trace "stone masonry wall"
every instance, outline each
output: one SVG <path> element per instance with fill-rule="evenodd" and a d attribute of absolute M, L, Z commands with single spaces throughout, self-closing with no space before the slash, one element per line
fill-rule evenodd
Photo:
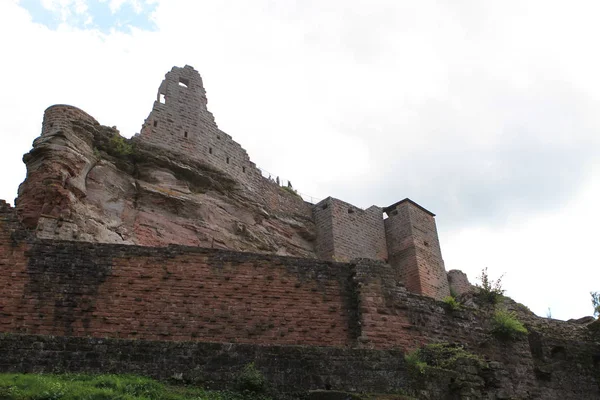
<path fill-rule="evenodd" d="M 364 260 L 357 266 L 355 278 L 359 292 L 361 327 L 359 341 L 372 348 L 401 348 L 407 350 L 416 349 L 428 343 L 446 342 L 459 344 L 490 362 L 485 384 L 497 388 L 497 397 L 482 397 L 487 398 L 550 399 L 591 399 L 600 398 L 600 374 L 597 369 L 600 358 L 600 346 L 587 326 L 539 317 L 510 300 L 502 306 L 515 313 L 528 329 L 529 336 L 513 341 L 503 341 L 491 334 L 494 307 L 482 307 L 476 311 L 470 310 L 448 311 L 443 303 L 429 297 L 415 295 L 398 284 L 398 272 L 393 266 Z M 466 398 L 480 398 L 475 396 Z"/>
<path fill-rule="evenodd" d="M 195 366 L 199 375 L 207 373 L 227 377 L 227 372 L 214 366 L 225 348 L 235 369 L 252 359 L 261 360 L 273 377 L 303 388 L 325 385 L 327 379 L 351 389 L 353 384 L 339 376 L 345 362 L 367 370 L 352 377 L 363 386 L 368 379 L 378 379 L 374 387 L 389 379 L 388 389 L 402 385 L 403 367 L 382 355 L 379 364 L 375 361 L 380 353 L 362 353 L 368 364 L 360 364 L 360 353 L 306 347 L 306 357 L 293 362 L 296 350 L 287 348 L 292 345 L 411 350 L 428 343 L 441 342 L 457 343 L 491 361 L 487 381 L 505 398 L 585 399 L 598 397 L 600 377 L 596 372 L 600 349 L 584 325 L 536 317 L 520 308 L 514 308 L 531 333 L 529 337 L 512 342 L 502 342 L 490 334 L 492 309 L 447 311 L 443 302 L 409 292 L 401 283 L 399 269 L 382 262 L 362 259 L 350 264 L 178 246 L 159 248 L 35 239 L 20 227 L 13 209 L 5 203 L 0 203 L 0 334 L 0 350 L 11 357 L 0 359 L 0 368 L 4 370 L 52 371 L 54 367 L 75 371 L 133 372 L 158 375 Z M 315 369 L 310 378 L 300 372 L 300 383 L 289 377 L 289 371 L 299 371 L 306 367 Z M 136 345 L 123 352 L 124 343 L 101 339 L 136 339 Z M 200 342 L 245 343 L 263 348 L 234 345 L 201 345 Z M 252 356 L 237 356 L 237 349 L 246 349 Z M 44 335 L 48 339 L 23 336 L 12 339 L 13 335 Z M 316 363 L 321 356 L 324 364 Z"/>
<path fill-rule="evenodd" d="M 321 258 L 332 259 L 339 261 L 347 261 L 357 258 L 365 258 L 377 260 L 387 260 L 387 252 L 383 219 L 383 212 L 381 208 L 376 206 L 363 210 L 348 203 L 330 197 L 315 205 L 313 211 L 317 232 L 318 242 L 322 242 L 317 245 L 317 251 Z"/>
<path fill-rule="evenodd" d="M 165 79 L 160 86 L 152 111 L 142 126 L 139 139 L 149 143 L 188 155 L 227 173 L 238 180 L 245 183 L 255 182 L 261 177 L 261 173 L 250 160 L 246 151 L 227 134 L 219 130 L 212 114 L 208 111 L 206 94 L 200 74 L 189 65 L 182 68 L 176 67 L 166 74 Z"/>
<path fill-rule="evenodd" d="M 461 295 L 470 292 L 473 288 L 468 279 L 467 275 L 463 272 L 459 270 L 450 270 L 447 274 L 449 286 L 451 291 L 456 295 Z"/>
<path fill-rule="evenodd" d="M 321 389 L 367 392 L 394 392 L 406 387 L 407 375 L 401 351 L 359 349 L 327 347 L 287 346 L 265 346 L 246 344 L 153 341 L 43 336 L 29 335 L 0 335 L 0 372 L 32 372 L 59 373 L 63 372 L 98 373 L 121 373 L 145 375 L 160 379 L 167 379 L 179 375 L 186 381 L 209 386 L 213 388 L 231 388 L 245 365 L 252 363 L 263 373 L 269 384 L 281 392 L 291 392 Z"/>
<path fill-rule="evenodd" d="M 311 205 L 304 202 L 300 196 L 293 196 L 283 190 L 274 182 L 263 177 L 260 171 L 250 159 L 246 151 L 226 133 L 219 129 L 212 114 L 207 108 L 207 97 L 200 74 L 189 65 L 182 68 L 175 67 L 165 75 L 165 79 L 160 86 L 151 112 L 143 125 L 139 135 L 133 139 L 151 145 L 158 146 L 176 154 L 179 153 L 226 173 L 267 204 L 270 212 L 299 215 L 308 218 L 312 218 Z"/>
<path fill-rule="evenodd" d="M 433 297 L 437 299 L 442 299 L 450 294 L 447 278 L 442 257 L 434 216 L 429 212 L 410 200 L 407 199 L 385 209 L 388 216 L 384 223 L 390 264 L 399 270 L 403 281 L 408 289 L 413 292 Z"/>

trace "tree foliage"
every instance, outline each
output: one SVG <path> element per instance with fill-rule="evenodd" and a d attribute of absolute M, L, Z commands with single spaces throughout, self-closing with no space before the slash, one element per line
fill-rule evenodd
<path fill-rule="evenodd" d="M 590 294 L 592 298 L 592 304 L 594 308 L 594 317 L 598 317 L 600 314 L 600 292 L 590 292 Z"/>
<path fill-rule="evenodd" d="M 487 267 L 482 269 L 481 274 L 477 279 L 481 282 L 475 285 L 479 289 L 478 296 L 483 300 L 488 303 L 492 304 L 496 304 L 500 299 L 503 295 L 505 291 L 502 287 L 502 280 L 505 274 L 502 274 L 497 280 L 492 280 L 489 276 L 488 272 Z"/>

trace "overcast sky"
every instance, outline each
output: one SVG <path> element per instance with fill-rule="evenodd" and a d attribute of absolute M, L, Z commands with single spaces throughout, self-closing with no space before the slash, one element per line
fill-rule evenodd
<path fill-rule="evenodd" d="M 386 206 L 407 196 L 435 213 L 447 269 L 463 269 L 473 283 L 484 266 L 493 278 L 505 273 L 504 286 L 508 294 L 540 315 L 564 319 L 592 314 L 589 291 L 600 290 L 600 270 L 597 256 L 600 188 L 600 54 L 598 50 L 600 1 L 541 1 L 261 0 L 1 0 L 0 5 L 1 60 L 0 133 L 0 197 L 12 202 L 26 173 L 21 159 L 40 132 L 44 108 L 62 102 L 80 107 L 105 125 L 117 126 L 127 138 L 138 132 L 151 107 L 164 74 L 174 66 L 192 65 L 203 75 L 210 108 L 219 126 L 243 146 L 258 166 L 291 181 L 299 191 L 322 199 L 330 195 L 361 207 Z"/>

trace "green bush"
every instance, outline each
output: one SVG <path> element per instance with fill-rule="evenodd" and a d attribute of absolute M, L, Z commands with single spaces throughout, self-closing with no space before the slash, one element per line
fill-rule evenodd
<path fill-rule="evenodd" d="M 418 349 L 405 354 L 404 358 L 409 372 L 415 374 L 420 375 L 425 373 L 427 367 L 427 363 L 421 360 L 420 350 Z"/>
<path fill-rule="evenodd" d="M 502 339 L 515 340 L 525 335 L 529 332 L 522 323 L 518 320 L 515 312 L 510 312 L 506 310 L 497 310 L 494 314 L 492 324 L 492 333 Z"/>
<path fill-rule="evenodd" d="M 115 132 L 110 141 L 110 146 L 112 151 L 118 155 L 123 156 L 127 156 L 133 154 L 133 146 L 124 138 Z"/>
<path fill-rule="evenodd" d="M 470 360 L 479 366 L 483 366 L 484 364 L 483 360 L 478 356 L 467 351 L 461 345 L 446 343 L 435 343 L 423 347 L 420 351 L 420 358 L 429 366 L 453 371 L 457 369 L 458 363 L 465 360 Z"/>
<path fill-rule="evenodd" d="M 486 363 L 480 357 L 465 350 L 461 345 L 445 343 L 436 343 L 424 346 L 421 348 L 405 355 L 405 359 L 409 372 L 420 374 L 424 374 L 428 367 L 455 371 L 460 363 L 467 361 L 470 365 L 475 365 L 482 368 Z"/>
<path fill-rule="evenodd" d="M 446 305 L 446 309 L 450 311 L 456 311 L 460 309 L 461 309 L 461 305 L 456 299 L 454 296 L 448 296 L 443 299 L 443 301 Z"/>
<path fill-rule="evenodd" d="M 505 291 L 502 288 L 502 279 L 505 275 L 501 275 L 497 280 L 493 281 L 489 278 L 487 267 L 482 269 L 481 274 L 478 278 L 480 280 L 480 284 L 476 284 L 476 286 L 479 290 L 477 294 L 478 297 L 485 302 L 491 304 L 497 304 L 502 297 Z"/>
<path fill-rule="evenodd" d="M 237 386 L 238 390 L 243 391 L 247 391 L 255 393 L 261 393 L 267 391 L 267 382 L 262 373 L 255 367 L 254 363 L 248 363 L 239 374 L 237 378 Z"/>

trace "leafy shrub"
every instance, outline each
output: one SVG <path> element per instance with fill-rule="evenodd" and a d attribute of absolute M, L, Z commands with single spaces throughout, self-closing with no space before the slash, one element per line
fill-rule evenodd
<path fill-rule="evenodd" d="M 449 370 L 456 370 L 459 363 L 465 360 L 469 360 L 481 367 L 485 364 L 480 357 L 465 350 L 463 346 L 457 344 L 441 343 L 435 343 L 423 347 L 420 351 L 420 358 L 429 366 Z"/>
<path fill-rule="evenodd" d="M 502 279 L 504 276 L 504 274 L 500 276 L 497 280 L 493 281 L 489 278 L 487 267 L 482 269 L 481 275 L 477 278 L 480 280 L 480 284 L 476 284 L 476 287 L 479 288 L 478 297 L 485 302 L 491 304 L 496 304 L 501 298 L 505 292 L 502 288 Z"/>
<path fill-rule="evenodd" d="M 446 305 L 446 309 L 450 311 L 456 311 L 460 309 L 461 309 L 461 305 L 456 299 L 454 296 L 448 296 L 443 299 L 443 301 Z"/>
<path fill-rule="evenodd" d="M 506 310 L 497 310 L 494 314 L 492 325 L 492 333 L 502 339 L 515 340 L 525 335 L 529 332 L 522 323 L 518 320 L 515 312 L 510 312 Z"/>
<path fill-rule="evenodd" d="M 237 378 L 237 384 L 238 390 L 243 391 L 247 391 L 257 393 L 261 393 L 266 391 L 267 387 L 267 382 L 262 373 L 255 367 L 254 363 L 248 363 L 239 374 Z"/>
<path fill-rule="evenodd" d="M 592 304 L 594 308 L 594 317 L 598 317 L 600 314 L 600 292 L 590 292 L 590 294 L 592 298 Z"/>
<path fill-rule="evenodd" d="M 110 145 L 111 149 L 116 155 L 125 156 L 131 155 L 133 152 L 133 146 L 124 138 L 115 132 L 110 141 Z"/>
<path fill-rule="evenodd" d="M 419 349 L 410 352 L 405 354 L 404 358 L 407 365 L 408 372 L 415 374 L 420 375 L 425 373 L 427 367 L 427 363 L 421 360 L 420 351 Z"/>
<path fill-rule="evenodd" d="M 467 351 L 461 346 L 457 344 L 441 343 L 425 345 L 421 348 L 405 355 L 405 359 L 409 372 L 421 374 L 425 374 L 427 367 L 437 368 L 454 371 L 457 370 L 458 365 L 466 361 L 471 365 L 475 365 L 478 367 L 482 367 L 486 364 L 480 357 Z"/>

